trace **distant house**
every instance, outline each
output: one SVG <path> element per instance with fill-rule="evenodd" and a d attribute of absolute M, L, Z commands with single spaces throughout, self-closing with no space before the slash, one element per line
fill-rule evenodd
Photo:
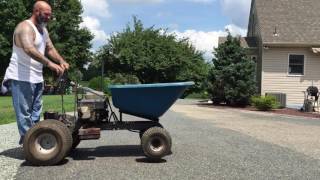
<path fill-rule="evenodd" d="M 252 0 L 249 20 L 247 37 L 241 39 L 241 44 L 245 47 L 250 49 L 249 56 L 256 61 L 256 77 L 258 90 L 263 96 L 267 93 L 282 93 L 286 94 L 286 102 L 287 106 L 297 107 L 302 106 L 304 98 L 303 92 L 312 84 L 320 89 L 320 0 Z M 225 38 L 219 38 L 221 44 Z"/>

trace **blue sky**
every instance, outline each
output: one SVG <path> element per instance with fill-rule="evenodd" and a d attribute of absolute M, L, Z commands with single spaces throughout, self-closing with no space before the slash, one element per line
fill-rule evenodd
<path fill-rule="evenodd" d="M 234 35 L 239 34 L 245 37 L 246 33 L 251 0 L 81 0 L 84 10 L 82 27 L 87 27 L 95 36 L 93 43 L 95 49 L 106 43 L 111 34 L 121 32 L 128 23 L 132 22 L 132 16 L 134 15 L 141 19 L 146 28 L 154 25 L 157 28 L 168 28 L 170 33 L 175 33 L 178 38 L 188 37 L 193 45 L 200 51 L 205 53 L 205 58 L 209 60 L 212 56 L 213 48 L 217 46 L 218 37 L 226 35 L 225 31 L 226 27 Z"/>

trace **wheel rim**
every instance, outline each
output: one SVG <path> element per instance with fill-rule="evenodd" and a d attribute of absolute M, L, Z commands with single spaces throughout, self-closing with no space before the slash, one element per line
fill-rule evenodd
<path fill-rule="evenodd" d="M 35 141 L 35 151 L 36 149 L 37 153 L 44 154 L 49 154 L 53 152 L 57 147 L 57 141 L 56 137 L 53 134 L 45 133 L 38 136 Z"/>
<path fill-rule="evenodd" d="M 163 150 L 164 148 L 164 140 L 162 138 L 158 137 L 155 137 L 151 138 L 151 139 L 149 143 L 150 149 L 155 152 L 159 152 Z"/>

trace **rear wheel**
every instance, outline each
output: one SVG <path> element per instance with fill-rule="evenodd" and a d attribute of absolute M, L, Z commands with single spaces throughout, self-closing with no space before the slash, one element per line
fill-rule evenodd
<path fill-rule="evenodd" d="M 42 121 L 38 123 L 27 132 L 24 141 L 23 147 L 25 155 L 26 160 L 30 162 L 31 164 L 36 165 L 54 165 L 58 163 L 66 156 L 67 152 L 71 149 L 72 141 L 72 137 L 70 132 L 66 125 L 56 120 L 45 120 L 47 121 Z"/>
<path fill-rule="evenodd" d="M 141 145 L 145 155 L 149 158 L 153 160 L 159 160 L 170 153 L 172 144 L 171 138 L 169 134 L 164 128 L 158 127 L 151 127 L 144 132 L 141 138 Z"/>

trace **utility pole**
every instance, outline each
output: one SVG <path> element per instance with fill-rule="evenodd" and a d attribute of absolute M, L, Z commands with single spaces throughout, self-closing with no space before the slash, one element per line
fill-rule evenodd
<path fill-rule="evenodd" d="M 102 63 L 101 74 L 101 91 L 104 92 L 104 68 L 105 64 L 104 59 L 102 59 Z"/>

